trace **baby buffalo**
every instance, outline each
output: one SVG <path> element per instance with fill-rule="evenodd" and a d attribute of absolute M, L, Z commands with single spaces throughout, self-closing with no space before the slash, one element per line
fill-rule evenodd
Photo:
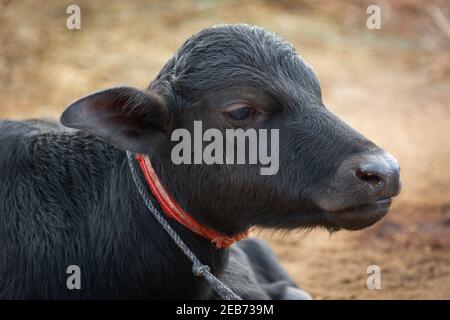
<path fill-rule="evenodd" d="M 227 249 L 235 241 L 244 237 L 252 227 L 283 229 L 323 227 L 333 231 L 340 229 L 358 230 L 372 225 L 384 216 L 401 187 L 398 161 L 336 117 L 322 103 L 319 83 L 312 69 L 285 40 L 259 27 L 239 24 L 217 26 L 205 29 L 188 39 L 171 58 L 145 90 L 127 87 L 118 87 L 94 93 L 71 104 L 60 118 L 64 126 L 36 120 L 0 121 L 0 297 L 12 299 L 195 299 L 216 298 L 215 293 L 204 279 L 191 274 L 191 263 L 150 213 L 136 186 L 129 164 L 133 166 L 152 201 L 185 243 L 212 271 L 243 298 L 301 298 L 301 294 L 265 244 L 256 240 L 241 241 Z M 253 148 L 277 165 L 264 174 L 270 165 L 249 152 L 239 162 L 239 149 L 249 151 Z M 221 135 L 242 141 L 225 151 L 215 141 Z M 180 144 L 188 135 L 194 137 L 201 123 L 203 137 L 192 145 Z M 137 155 L 129 163 L 125 150 Z M 70 278 L 76 270 L 79 274 L 78 280 Z M 225 138 L 223 148 L 230 147 Z"/>

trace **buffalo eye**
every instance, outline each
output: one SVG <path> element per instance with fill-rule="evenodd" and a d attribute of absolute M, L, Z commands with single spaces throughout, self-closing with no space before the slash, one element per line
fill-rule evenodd
<path fill-rule="evenodd" d="M 238 102 L 233 104 L 226 107 L 222 110 L 228 121 L 233 125 L 237 127 L 241 127 L 246 126 L 255 121 L 262 116 L 262 112 L 246 103 Z"/>
<path fill-rule="evenodd" d="M 241 121 L 249 118 L 255 115 L 256 114 L 256 110 L 252 108 L 248 107 L 243 107 L 238 109 L 237 109 L 227 112 L 228 116 L 232 119 L 234 120 Z"/>

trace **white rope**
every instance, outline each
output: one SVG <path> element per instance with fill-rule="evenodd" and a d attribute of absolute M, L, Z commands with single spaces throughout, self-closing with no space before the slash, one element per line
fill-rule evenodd
<path fill-rule="evenodd" d="M 151 213 L 173 240 L 176 244 L 193 264 L 192 271 L 194 275 L 203 277 L 220 297 L 225 300 L 243 300 L 210 272 L 209 266 L 203 264 L 184 242 L 176 232 L 169 224 L 168 222 L 153 204 L 137 174 L 133 164 L 134 158 L 131 152 L 127 151 L 127 156 L 133 180 L 144 202 Z"/>

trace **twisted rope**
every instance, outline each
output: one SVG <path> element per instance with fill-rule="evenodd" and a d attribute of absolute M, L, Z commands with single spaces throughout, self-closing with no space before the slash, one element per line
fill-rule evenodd
<path fill-rule="evenodd" d="M 163 228 L 192 263 L 192 271 L 194 275 L 203 277 L 220 297 L 225 300 L 243 300 L 210 272 L 209 266 L 203 264 L 184 242 L 176 232 L 169 224 L 168 222 L 153 204 L 137 174 L 133 162 L 134 158 L 131 152 L 127 151 L 128 162 L 132 176 L 134 182 L 142 199 L 149 210 Z"/>

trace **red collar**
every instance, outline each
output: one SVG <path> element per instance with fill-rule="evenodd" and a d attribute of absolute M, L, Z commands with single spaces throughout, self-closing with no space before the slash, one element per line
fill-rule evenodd
<path fill-rule="evenodd" d="M 232 237 L 229 237 L 219 233 L 218 232 L 203 225 L 198 222 L 181 208 L 179 204 L 170 196 L 161 183 L 152 165 L 148 156 L 141 154 L 136 154 L 136 159 L 139 164 L 147 182 L 153 194 L 157 200 L 165 214 L 169 217 L 174 219 L 190 230 L 213 242 L 218 248 L 227 248 L 235 242 L 248 237 L 252 229 Z"/>

